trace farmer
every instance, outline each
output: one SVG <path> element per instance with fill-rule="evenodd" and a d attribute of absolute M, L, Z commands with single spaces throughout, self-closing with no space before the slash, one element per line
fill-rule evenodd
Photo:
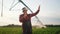
<path fill-rule="evenodd" d="M 31 17 L 32 17 L 38 14 L 40 10 L 40 6 L 39 6 L 37 11 L 35 13 L 29 14 L 26 12 L 28 11 L 26 7 L 22 8 L 23 12 L 24 13 L 19 16 L 19 20 L 22 24 L 23 34 L 32 34 L 32 28 L 31 21 Z"/>

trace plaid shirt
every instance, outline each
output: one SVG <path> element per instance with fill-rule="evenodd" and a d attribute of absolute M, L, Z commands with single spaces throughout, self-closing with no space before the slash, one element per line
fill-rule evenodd
<path fill-rule="evenodd" d="M 28 15 L 24 18 L 23 19 L 24 14 L 21 14 L 19 17 L 19 21 L 23 23 L 24 22 L 28 21 L 29 19 L 31 22 L 31 17 L 32 17 L 38 14 L 39 12 L 39 11 L 38 9 L 35 13 L 31 14 L 26 14 Z"/>

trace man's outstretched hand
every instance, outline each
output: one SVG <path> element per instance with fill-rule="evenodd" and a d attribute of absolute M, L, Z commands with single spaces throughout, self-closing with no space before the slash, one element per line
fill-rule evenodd
<path fill-rule="evenodd" d="M 40 11 L 40 6 L 39 4 L 38 10 Z"/>

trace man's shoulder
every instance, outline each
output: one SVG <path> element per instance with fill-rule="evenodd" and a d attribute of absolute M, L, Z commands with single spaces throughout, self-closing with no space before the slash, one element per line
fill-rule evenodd
<path fill-rule="evenodd" d="M 23 15 L 25 14 L 20 14 Z"/>
<path fill-rule="evenodd" d="M 19 15 L 21 16 L 25 15 L 23 14 Z M 26 15 L 30 15 L 32 14 L 28 14 Z"/>
<path fill-rule="evenodd" d="M 27 14 L 30 15 L 32 14 Z"/>
<path fill-rule="evenodd" d="M 22 16 L 23 16 L 23 14 L 19 15 Z"/>
<path fill-rule="evenodd" d="M 27 14 L 30 15 L 32 14 Z"/>

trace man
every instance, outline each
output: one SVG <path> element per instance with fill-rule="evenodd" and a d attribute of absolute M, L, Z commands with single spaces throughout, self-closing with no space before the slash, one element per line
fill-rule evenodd
<path fill-rule="evenodd" d="M 40 6 L 39 6 L 37 11 L 35 12 L 37 13 L 29 14 L 26 12 L 28 11 L 26 7 L 23 8 L 22 11 L 23 9 L 23 14 L 19 16 L 19 20 L 22 24 L 23 34 L 32 34 L 32 28 L 31 21 L 31 17 L 32 17 L 38 14 L 40 10 Z"/>

